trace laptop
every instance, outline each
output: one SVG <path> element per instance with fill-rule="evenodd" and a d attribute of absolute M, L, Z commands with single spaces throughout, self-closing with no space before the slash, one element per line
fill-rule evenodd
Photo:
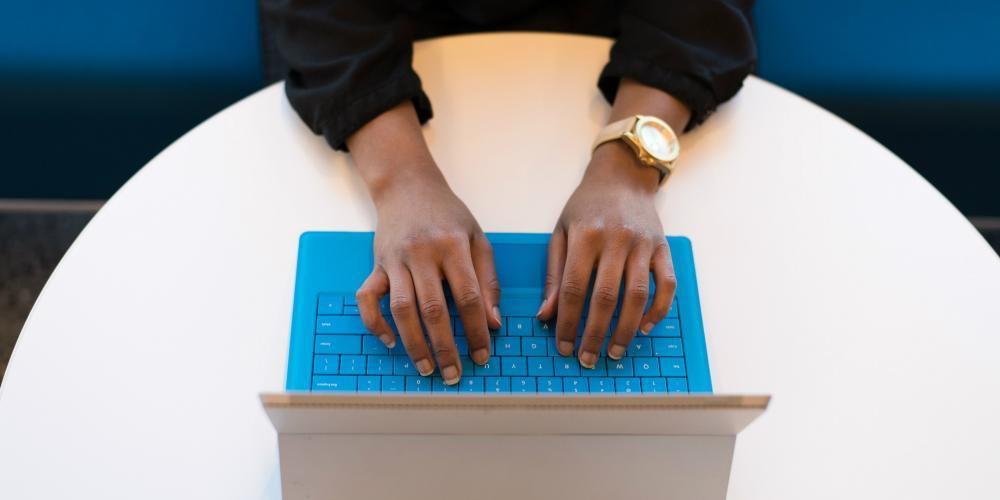
<path fill-rule="evenodd" d="M 542 301 L 549 234 L 489 233 L 501 287 L 502 327 L 491 333 L 491 359 L 483 366 L 472 364 L 454 305 L 449 302 L 464 373 L 458 385 L 446 386 L 438 373 L 420 377 L 399 342 L 390 350 L 364 328 L 353 294 L 373 268 L 373 232 L 307 232 L 300 237 L 285 393 L 261 395 L 263 404 L 278 433 L 284 498 L 466 498 L 509 498 L 516 495 L 586 498 L 670 496 L 724 499 L 736 434 L 767 408 L 768 396 L 713 396 L 691 242 L 683 237 L 667 236 L 679 285 L 668 316 L 647 335 L 637 335 L 621 360 L 609 360 L 605 345 L 595 369 L 582 368 L 574 357 L 563 357 L 554 350 L 554 326 L 533 317 Z M 390 316 L 386 302 L 382 314 Z"/>

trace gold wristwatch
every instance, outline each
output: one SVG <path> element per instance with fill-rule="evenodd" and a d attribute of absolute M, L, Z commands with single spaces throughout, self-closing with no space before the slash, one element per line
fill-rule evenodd
<path fill-rule="evenodd" d="M 592 151 L 605 142 L 621 139 L 632 149 L 642 164 L 655 168 L 660 172 L 660 186 L 667 179 L 680 152 L 680 144 L 677 136 L 671 127 L 661 119 L 652 116 L 642 115 L 637 115 L 609 124 L 602 129 L 592 147 Z"/>

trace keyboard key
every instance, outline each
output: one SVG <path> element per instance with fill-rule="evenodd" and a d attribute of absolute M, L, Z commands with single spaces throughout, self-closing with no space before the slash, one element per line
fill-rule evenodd
<path fill-rule="evenodd" d="M 537 377 L 542 376 L 546 376 L 550 377 L 553 376 L 553 358 L 547 357 L 528 357 L 528 375 Z"/>
<path fill-rule="evenodd" d="M 381 389 L 381 377 L 375 376 L 360 376 L 358 379 L 358 392 L 379 392 Z"/>
<path fill-rule="evenodd" d="M 343 308 L 343 314 L 346 315 L 356 315 L 354 316 L 360 315 L 360 311 L 358 306 L 354 305 L 345 305 Z"/>
<path fill-rule="evenodd" d="M 679 318 L 679 312 L 678 301 L 676 296 L 673 301 L 666 317 L 669 318 Z"/>
<path fill-rule="evenodd" d="M 643 377 L 641 380 L 643 393 L 662 393 L 667 391 L 666 379 L 661 377 Z"/>
<path fill-rule="evenodd" d="M 521 356 L 521 344 L 520 339 L 509 337 L 498 337 L 496 340 L 496 345 L 495 354 L 499 356 Z"/>
<path fill-rule="evenodd" d="M 556 345 L 557 339 L 553 336 L 549 336 L 544 338 L 545 342 L 547 355 L 553 357 L 557 357 L 561 356 L 557 349 Z"/>
<path fill-rule="evenodd" d="M 314 358 L 314 367 L 313 374 L 331 375 L 335 375 L 339 373 L 339 355 L 316 355 Z"/>
<path fill-rule="evenodd" d="M 591 393 L 615 393 L 615 384 L 614 379 L 606 377 L 595 377 L 589 379 L 589 388 Z"/>
<path fill-rule="evenodd" d="M 654 338 L 653 341 L 653 355 L 663 357 L 663 356 L 682 357 L 684 353 L 682 339 L 680 338 Z"/>
<path fill-rule="evenodd" d="M 458 337 L 454 337 L 457 350 L 460 356 L 465 356 L 469 355 L 469 351 L 468 340 L 466 337 Z"/>
<path fill-rule="evenodd" d="M 584 377 L 603 377 L 607 375 L 606 366 L 606 358 L 602 357 L 597 360 L 593 369 L 589 369 L 581 366 L 580 375 Z"/>
<path fill-rule="evenodd" d="M 627 354 L 631 356 L 650 356 L 652 352 L 652 343 L 650 338 L 643 336 L 636 335 L 627 350 Z"/>
<path fill-rule="evenodd" d="M 523 376 L 527 375 L 526 361 L 524 357 L 506 356 L 501 358 L 501 373 L 505 376 Z"/>
<path fill-rule="evenodd" d="M 486 392 L 490 392 L 503 393 L 510 392 L 510 377 L 485 377 L 485 388 Z"/>
<path fill-rule="evenodd" d="M 405 350 L 405 347 L 401 339 L 397 337 L 396 342 L 394 347 L 388 350 L 388 354 L 395 356 L 406 356 L 407 354 Z"/>
<path fill-rule="evenodd" d="M 533 325 L 533 335 L 538 336 L 549 336 L 554 337 L 555 333 L 555 325 L 554 321 L 542 321 L 536 318 L 535 317 Z"/>
<path fill-rule="evenodd" d="M 370 375 L 392 375 L 393 359 L 389 356 L 367 356 L 366 373 Z"/>
<path fill-rule="evenodd" d="M 687 382 L 686 378 L 667 378 L 667 388 L 668 392 L 675 393 L 684 393 L 688 392 Z"/>
<path fill-rule="evenodd" d="M 466 356 L 460 358 L 460 363 L 462 367 L 461 372 L 462 376 L 470 376 L 474 374 L 475 366 L 476 366 L 472 359 Z"/>
<path fill-rule="evenodd" d="M 431 379 L 419 376 L 406 376 L 406 392 L 431 392 Z"/>
<path fill-rule="evenodd" d="M 319 391 L 355 392 L 357 388 L 357 376 L 340 375 L 328 376 L 317 375 L 313 377 L 312 391 Z"/>
<path fill-rule="evenodd" d="M 607 375 L 613 377 L 633 377 L 633 363 L 631 358 L 626 357 L 619 360 L 607 360 Z"/>
<path fill-rule="evenodd" d="M 340 374 L 357 375 L 364 375 L 366 366 L 366 357 L 362 355 L 342 355 L 340 362 Z"/>
<path fill-rule="evenodd" d="M 366 335 L 362 337 L 362 354 L 371 355 L 387 355 L 388 350 L 382 342 L 378 338 L 373 335 Z"/>
<path fill-rule="evenodd" d="M 656 357 L 635 357 L 633 361 L 635 371 L 635 375 L 642 377 L 655 377 L 661 375 L 659 361 Z"/>
<path fill-rule="evenodd" d="M 679 337 L 681 334 L 679 321 L 675 319 L 664 319 L 654 326 L 654 327 L 649 333 L 649 337 Z"/>
<path fill-rule="evenodd" d="M 564 392 L 573 393 L 589 393 L 589 379 L 581 377 L 567 377 L 563 379 L 563 384 Z"/>
<path fill-rule="evenodd" d="M 538 337 L 526 337 L 521 339 L 521 355 L 526 356 L 546 356 L 547 354 L 545 339 Z"/>
<path fill-rule="evenodd" d="M 415 368 L 411 360 L 405 356 L 393 356 L 393 374 L 398 375 L 405 375 L 409 376 L 414 375 L 419 375 L 419 372 Z"/>
<path fill-rule="evenodd" d="M 404 391 L 405 387 L 404 377 L 396 375 L 397 376 L 385 376 L 381 377 L 382 392 L 400 392 Z"/>
<path fill-rule="evenodd" d="M 499 376 L 501 373 L 501 358 L 497 356 L 491 356 L 485 364 L 481 366 L 477 365 L 474 368 L 474 372 L 475 376 Z"/>
<path fill-rule="evenodd" d="M 537 379 L 537 388 L 538 392 L 542 392 L 557 393 L 562 392 L 562 378 L 558 377 L 541 377 Z"/>
<path fill-rule="evenodd" d="M 536 382 L 534 377 L 511 377 L 511 391 L 515 393 L 532 393 L 536 392 Z"/>
<path fill-rule="evenodd" d="M 615 385 L 616 393 L 641 393 L 640 379 L 633 377 L 624 377 L 615 379 Z"/>
<path fill-rule="evenodd" d="M 369 333 L 363 324 L 360 316 L 317 316 L 316 334 L 364 334 Z"/>
<path fill-rule="evenodd" d="M 444 384 L 444 380 L 440 377 L 433 377 L 431 387 L 432 392 L 458 392 L 458 385 L 448 385 Z"/>
<path fill-rule="evenodd" d="M 532 327 L 533 319 L 529 317 L 507 317 L 507 336 L 532 336 Z"/>
<path fill-rule="evenodd" d="M 576 357 L 563 357 L 554 358 L 554 375 L 559 376 L 579 376 L 581 368 Z"/>
<path fill-rule="evenodd" d="M 483 393 L 484 389 L 484 378 L 482 377 L 471 376 L 462 378 L 459 383 L 459 392 Z"/>
<path fill-rule="evenodd" d="M 683 358 L 660 358 L 661 370 L 661 375 L 668 377 L 685 377 L 686 375 L 685 363 Z"/>
<path fill-rule="evenodd" d="M 317 335 L 315 338 L 315 354 L 361 354 L 361 336 L 353 335 Z"/>
<path fill-rule="evenodd" d="M 343 297 L 343 301 L 345 306 L 356 306 L 358 305 L 356 299 L 356 294 L 344 294 Z"/>
<path fill-rule="evenodd" d="M 342 314 L 343 306 L 343 296 L 332 294 L 319 294 L 317 313 L 319 315 L 335 315 Z"/>

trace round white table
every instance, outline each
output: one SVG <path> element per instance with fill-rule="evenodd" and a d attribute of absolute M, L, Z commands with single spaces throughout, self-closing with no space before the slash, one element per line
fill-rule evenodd
<path fill-rule="evenodd" d="M 657 202 L 668 233 L 689 236 L 694 243 L 715 392 L 774 394 L 770 410 L 738 438 L 730 486 L 731 499 L 995 498 L 1000 460 L 1000 259 L 951 204 L 893 154 L 835 116 L 773 85 L 751 77 L 740 94 L 697 130 L 683 137 L 684 157 Z M 275 498 L 280 495 L 275 433 L 260 407 L 258 392 L 283 389 L 298 234 L 307 230 L 371 230 L 374 211 L 348 157 L 332 151 L 301 123 L 276 85 L 256 93 L 203 123 L 152 160 L 103 207 L 58 265 L 23 329 L 0 393 L 0 498 Z M 415 62 L 437 114 L 425 130 L 435 156 L 450 182 L 487 231 L 548 231 L 583 171 L 590 143 L 609 110 L 594 85 L 611 43 L 605 39 L 551 34 L 489 34 L 446 38 L 416 44 Z"/>

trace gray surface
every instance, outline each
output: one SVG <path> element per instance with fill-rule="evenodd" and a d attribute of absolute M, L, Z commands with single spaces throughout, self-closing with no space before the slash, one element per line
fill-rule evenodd
<path fill-rule="evenodd" d="M 4 373 L 18 334 L 36 298 L 58 261 L 92 216 L 92 212 L 22 212 L 0 211 L 0 380 Z"/>
<path fill-rule="evenodd" d="M 92 211 L 34 211 L 30 212 L 0 211 L 0 378 L 1 380 L 18 334 L 36 298 L 58 261 L 92 216 Z M 995 249 L 1000 253 L 1000 224 L 989 224 L 990 228 L 980 228 Z"/>

